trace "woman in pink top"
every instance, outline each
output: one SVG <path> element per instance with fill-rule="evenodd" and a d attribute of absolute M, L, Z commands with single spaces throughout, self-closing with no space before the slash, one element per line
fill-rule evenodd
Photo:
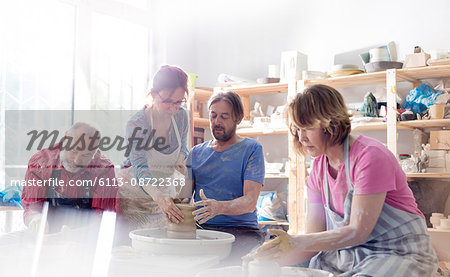
<path fill-rule="evenodd" d="M 407 184 L 406 177 L 394 155 L 376 140 L 363 136 L 350 136 L 351 126 L 346 106 L 341 94 L 333 88 L 323 85 L 314 85 L 298 95 L 289 106 L 289 112 L 293 123 L 291 131 L 295 138 L 296 147 L 301 153 L 310 155 L 315 158 L 311 173 L 307 182 L 308 200 L 306 234 L 290 235 L 280 230 L 271 231 L 277 238 L 260 247 L 255 254 L 258 259 L 278 259 L 280 264 L 294 264 L 309 261 L 309 267 L 329 271 L 338 276 L 431 276 L 437 267 L 437 258 L 431 246 L 423 215 L 418 209 L 413 195 Z"/>

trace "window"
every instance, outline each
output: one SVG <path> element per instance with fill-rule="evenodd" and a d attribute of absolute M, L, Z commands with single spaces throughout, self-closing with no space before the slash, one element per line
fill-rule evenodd
<path fill-rule="evenodd" d="M 64 118 L 60 117 L 57 111 L 54 120 L 68 126 L 74 121 L 74 110 L 81 109 L 105 110 L 110 109 L 127 110 L 142 107 L 148 82 L 151 48 L 151 33 L 149 0 L 15 0 L 13 1 L 0 1 L 0 172 L 0 190 L 4 188 L 8 168 L 5 145 L 5 131 L 9 130 L 4 111 L 17 110 L 61 110 L 66 111 Z M 12 148 L 7 151 L 17 151 Z"/>
<path fill-rule="evenodd" d="M 136 109 L 142 107 L 145 96 L 145 92 L 148 81 L 148 64 L 149 60 L 148 55 L 149 48 L 148 37 L 148 30 L 142 26 L 109 16 L 97 13 L 92 13 L 92 26 L 91 39 L 92 43 L 91 54 L 91 108 L 104 110 L 113 109 Z"/>

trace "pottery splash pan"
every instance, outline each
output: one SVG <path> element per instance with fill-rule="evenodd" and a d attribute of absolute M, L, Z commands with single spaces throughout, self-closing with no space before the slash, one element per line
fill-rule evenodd
<path fill-rule="evenodd" d="M 149 229 L 143 229 L 131 231 L 129 235 L 132 241 L 132 247 L 137 250 L 152 254 L 190 256 L 208 255 L 219 256 L 219 259 L 223 259 L 229 256 L 232 244 L 236 238 L 232 235 L 224 232 L 205 230 L 196 230 L 196 239 L 179 239 L 167 237 L 167 229 L 153 228 Z"/>

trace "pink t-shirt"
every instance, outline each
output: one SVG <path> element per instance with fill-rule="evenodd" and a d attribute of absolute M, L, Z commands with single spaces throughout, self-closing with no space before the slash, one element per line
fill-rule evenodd
<path fill-rule="evenodd" d="M 354 194 L 358 195 L 377 194 L 375 193 L 387 192 L 385 203 L 389 204 L 393 207 L 410 213 L 423 215 L 417 207 L 413 194 L 407 183 L 406 176 L 394 155 L 381 143 L 374 139 L 360 135 L 354 142 L 350 149 L 349 156 L 350 179 L 354 187 Z M 343 216 L 344 212 L 344 201 L 348 191 L 347 179 L 343 161 L 338 168 L 338 173 L 335 180 L 329 173 L 326 156 L 322 155 L 314 159 L 312 171 L 307 182 L 308 192 L 308 201 L 312 203 L 326 203 L 323 191 L 324 175 L 325 170 L 327 170 L 328 181 L 331 193 L 330 206 L 332 210 Z"/>

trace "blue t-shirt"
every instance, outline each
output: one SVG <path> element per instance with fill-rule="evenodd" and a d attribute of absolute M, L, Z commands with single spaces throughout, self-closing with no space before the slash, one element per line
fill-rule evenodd
<path fill-rule="evenodd" d="M 191 168 L 191 176 L 195 184 L 195 201 L 201 200 L 199 194 L 200 189 L 203 189 L 207 198 L 211 198 L 220 201 L 229 201 L 243 196 L 243 188 L 244 180 L 252 180 L 263 184 L 265 171 L 264 168 L 264 160 L 262 147 L 255 139 L 244 138 L 244 140 L 221 152 L 213 150 L 211 143 L 213 141 L 208 141 L 196 146 L 191 150 L 187 166 Z M 204 225 L 226 227 L 246 227 L 258 229 L 256 209 L 251 213 L 247 213 L 240 215 L 218 215 L 206 222 Z"/>

